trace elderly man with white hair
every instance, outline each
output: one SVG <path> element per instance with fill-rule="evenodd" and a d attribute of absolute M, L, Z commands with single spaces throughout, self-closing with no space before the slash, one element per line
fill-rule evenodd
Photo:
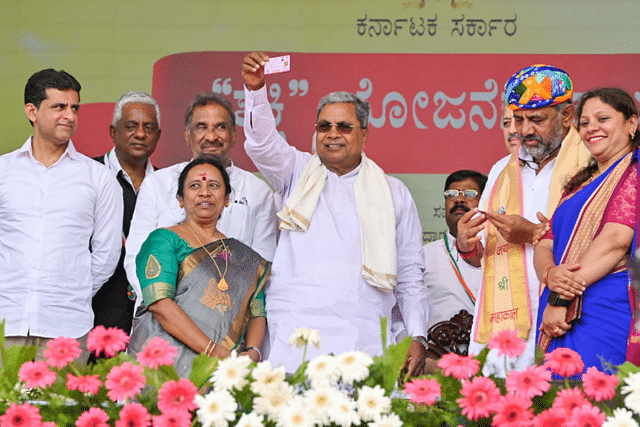
<path fill-rule="evenodd" d="M 273 365 L 284 364 L 288 372 L 293 372 L 300 362 L 301 355 L 288 349 L 288 338 L 296 327 L 320 330 L 322 348 L 308 350 L 309 355 L 359 350 L 372 354 L 380 354 L 382 350 L 380 317 L 389 317 L 396 302 L 402 313 L 407 331 L 415 339 L 411 344 L 405 365 L 409 375 L 420 375 L 424 365 L 428 299 L 422 279 L 424 264 L 422 257 L 421 228 L 414 202 L 408 190 L 399 180 L 385 175 L 381 168 L 365 156 L 363 150 L 369 135 L 368 123 L 369 105 L 349 92 L 335 92 L 324 97 L 318 107 L 316 127 L 316 154 L 299 151 L 289 145 L 277 132 L 265 85 L 264 66 L 269 58 L 264 53 L 254 52 L 244 58 L 242 73 L 245 83 L 245 151 L 282 198 L 285 207 L 279 212 L 281 233 L 273 264 L 271 280 L 266 290 L 266 302 L 270 349 L 269 359 Z"/>

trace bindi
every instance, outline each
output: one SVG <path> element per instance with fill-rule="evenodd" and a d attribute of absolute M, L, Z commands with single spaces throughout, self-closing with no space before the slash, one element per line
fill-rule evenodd
<path fill-rule="evenodd" d="M 205 181 L 207 180 L 207 176 L 206 173 L 202 172 L 204 173 L 198 174 L 200 175 L 202 180 Z"/>

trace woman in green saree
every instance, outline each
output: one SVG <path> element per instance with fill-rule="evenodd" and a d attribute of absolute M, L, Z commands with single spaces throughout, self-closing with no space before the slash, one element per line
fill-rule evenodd
<path fill-rule="evenodd" d="M 193 359 L 200 353 L 221 358 L 228 357 L 232 350 L 242 351 L 255 361 L 259 361 L 266 325 L 263 288 L 269 275 L 270 264 L 249 247 L 233 238 L 226 238 L 216 227 L 222 210 L 229 202 L 230 187 L 228 174 L 222 165 L 213 157 L 199 157 L 188 164 L 181 173 L 178 183 L 178 197 L 186 215 L 185 222 L 173 226 L 152 231 L 137 256 L 137 273 L 142 289 L 144 304 L 135 319 L 128 352 L 134 354 L 141 351 L 147 340 L 159 336 L 178 348 L 175 366 L 180 377 L 189 376 Z"/>

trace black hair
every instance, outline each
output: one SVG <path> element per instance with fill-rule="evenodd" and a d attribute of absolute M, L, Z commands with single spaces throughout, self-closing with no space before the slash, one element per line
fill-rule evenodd
<path fill-rule="evenodd" d="M 32 75 L 27 82 L 24 92 L 24 101 L 25 105 L 30 103 L 39 108 L 43 100 L 47 98 L 46 89 L 57 89 L 62 91 L 69 90 L 74 90 L 80 95 L 81 85 L 73 76 L 63 70 L 58 71 L 54 69 L 50 68 L 36 72 Z M 29 120 L 32 125 L 34 124 Z"/>
<path fill-rule="evenodd" d="M 216 156 L 209 154 L 203 154 L 187 164 L 179 176 L 178 181 L 177 197 L 184 197 L 184 186 L 188 173 L 196 166 L 204 164 L 208 164 L 217 168 L 222 176 L 225 187 L 225 195 L 229 195 L 231 193 L 230 178 L 224 166 Z"/>
<path fill-rule="evenodd" d="M 487 180 L 487 176 L 479 172 L 471 170 L 458 170 L 449 175 L 446 180 L 445 185 L 445 191 L 448 190 L 451 185 L 456 182 L 462 181 L 469 178 L 475 181 L 479 188 L 479 192 L 481 195 L 484 190 Z"/>
<path fill-rule="evenodd" d="M 236 123 L 235 116 L 232 105 L 229 100 L 222 95 L 210 92 L 202 92 L 196 95 L 196 96 L 189 106 L 185 114 L 184 124 L 186 129 L 188 129 L 192 120 L 194 111 L 196 107 L 201 107 L 214 104 L 222 106 L 227 112 L 230 118 L 232 130 L 235 129 Z"/>

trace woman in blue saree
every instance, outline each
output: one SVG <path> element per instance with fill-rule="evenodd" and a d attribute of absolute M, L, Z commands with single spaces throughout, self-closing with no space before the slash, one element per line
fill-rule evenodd
<path fill-rule="evenodd" d="M 586 92 L 581 98 L 577 111 L 580 135 L 592 156 L 591 163 L 570 181 L 551 221 L 551 230 L 536 246 L 534 257 L 535 268 L 543 288 L 538 313 L 538 345 L 546 353 L 560 347 L 570 348 L 579 353 L 587 368 L 593 366 L 604 372 L 608 364 L 619 365 L 627 359 L 627 345 L 632 323 L 632 307 L 629 296 L 628 263 L 636 229 L 638 172 L 638 110 L 632 98 L 622 89 L 604 88 Z"/>
<path fill-rule="evenodd" d="M 255 361 L 259 361 L 266 326 L 263 288 L 268 277 L 270 264 L 249 247 L 234 239 L 225 237 L 216 226 L 222 210 L 229 202 L 230 187 L 228 174 L 222 165 L 213 157 L 200 157 L 189 163 L 181 173 L 178 183 L 178 198 L 186 213 L 186 221 L 174 226 L 153 231 L 143 245 L 137 257 L 137 273 L 141 284 L 144 301 L 143 310 L 136 316 L 128 350 L 132 354 L 142 351 L 144 345 L 153 337 L 161 337 L 179 349 L 174 366 L 181 377 L 189 376 L 193 360 L 200 353 L 221 358 L 229 356 L 232 350 L 244 351 Z"/>

